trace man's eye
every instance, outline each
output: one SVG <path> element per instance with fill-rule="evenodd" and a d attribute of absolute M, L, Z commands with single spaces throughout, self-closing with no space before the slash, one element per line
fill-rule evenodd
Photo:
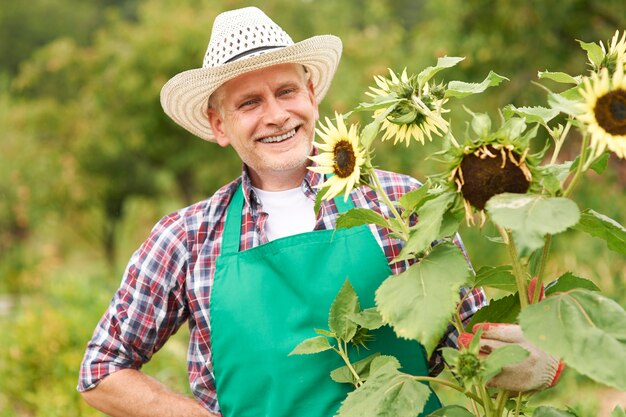
<path fill-rule="evenodd" d="M 284 89 L 279 92 L 279 95 L 286 95 L 291 93 L 295 91 L 295 89 L 293 88 L 286 88 L 288 89 Z"/>
<path fill-rule="evenodd" d="M 246 101 L 241 103 L 238 107 L 240 108 L 244 108 L 254 106 L 252 105 L 256 104 L 256 100 L 248 100 Z"/>

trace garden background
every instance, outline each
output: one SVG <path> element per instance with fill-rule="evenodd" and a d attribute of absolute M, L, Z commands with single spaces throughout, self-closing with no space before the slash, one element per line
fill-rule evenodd
<path fill-rule="evenodd" d="M 206 197 L 239 174 L 241 168 L 234 152 L 195 138 L 164 116 L 159 103 L 159 89 L 170 77 L 183 70 L 200 67 L 214 16 L 222 10 L 250 5 L 260 6 L 297 41 L 315 34 L 333 33 L 344 41 L 344 54 L 331 90 L 321 106 L 322 117 L 348 110 L 362 100 L 375 74 L 386 74 L 388 68 L 418 72 L 444 55 L 467 57 L 460 65 L 446 72 L 451 79 L 478 83 L 491 69 L 511 80 L 463 102 L 468 108 L 496 116 L 497 108 L 509 103 L 519 106 L 545 104 L 545 92 L 531 83 L 542 70 L 584 73 L 587 60 L 575 39 L 591 42 L 610 40 L 616 30 L 626 29 L 626 0 L 505 0 L 275 0 L 255 1 L 215 0 L 30 0 L 4 0 L 0 9 L 0 416 L 98 416 L 75 393 L 78 368 L 88 338 L 119 282 L 127 260 L 161 216 Z M 592 279 L 607 294 L 624 306 L 626 302 L 626 258 L 608 250 L 604 242 L 568 231 L 555 237 L 549 276 L 571 271 Z M 626 162 L 612 155 L 604 177 L 589 175 L 573 196 L 581 208 L 593 208 L 626 224 Z M 603 403 L 617 401 L 622 394 L 597 386 L 568 369 L 561 384 L 543 395 L 545 401 L 569 405 L 582 416 L 596 416 Z M 408 152 L 383 142 L 377 146 L 377 163 L 383 168 L 408 173 L 421 180 L 442 168 L 435 162 L 419 157 L 439 147 L 435 144 L 412 146 Z M 183 328 L 144 370 L 178 390 L 188 392 L 185 360 L 187 331 Z M 506 256 L 499 246 L 481 237 L 494 231 L 463 228 L 462 235 L 475 268 L 503 263 Z M 454 394 L 441 390 L 441 395 L 452 402 Z"/>

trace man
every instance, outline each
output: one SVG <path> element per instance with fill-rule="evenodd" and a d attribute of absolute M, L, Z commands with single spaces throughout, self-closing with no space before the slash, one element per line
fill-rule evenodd
<path fill-rule="evenodd" d="M 280 27 L 255 7 L 221 13 L 216 19 L 202 68 L 183 72 L 172 78 L 162 89 L 161 102 L 166 113 L 187 130 L 205 140 L 234 148 L 245 165 L 242 176 L 217 191 L 211 198 L 164 217 L 129 262 L 124 279 L 90 341 L 82 365 L 78 389 L 89 404 L 113 416 L 317 416 L 332 416 L 347 393 L 346 388 L 330 380 L 328 373 L 339 365 L 337 355 L 287 356 L 300 341 L 313 335 L 312 330 L 325 324 L 330 304 L 348 275 L 364 305 L 372 307 L 374 290 L 387 275 L 405 270 L 406 263 L 388 264 L 398 253 L 400 243 L 377 226 L 333 230 L 338 213 L 354 206 L 376 208 L 389 215 L 371 189 L 355 189 L 345 205 L 342 198 L 324 202 L 316 218 L 314 211 L 315 187 L 324 181 L 321 175 L 308 171 L 318 110 L 317 105 L 327 92 L 341 55 L 341 41 L 332 35 L 316 36 L 295 44 Z M 187 321 L 190 326 L 188 373 L 195 400 L 176 394 L 138 370 Z M 397 339 L 387 327 L 377 337 L 372 349 L 397 356 L 410 373 L 428 374 L 428 363 L 419 344 Z M 420 185 L 416 180 L 401 175 L 381 172 L 381 181 L 394 200 Z M 462 299 L 461 313 L 466 320 L 486 301 L 481 291 L 474 291 Z M 433 410 L 440 405 L 433 394 L 426 410 Z"/>

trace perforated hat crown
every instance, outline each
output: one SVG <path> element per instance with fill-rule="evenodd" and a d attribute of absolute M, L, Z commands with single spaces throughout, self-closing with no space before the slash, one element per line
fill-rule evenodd
<path fill-rule="evenodd" d="M 295 44 L 289 35 L 258 8 L 248 7 L 222 13 L 216 17 L 202 67 L 182 72 L 169 80 L 161 89 L 161 103 L 165 113 L 177 123 L 196 136 L 209 141 L 215 141 L 207 116 L 208 98 L 218 88 L 226 82 L 248 72 L 278 64 L 295 63 L 304 65 L 310 74 L 316 97 L 319 103 L 325 95 L 329 87 L 341 56 L 342 46 L 340 39 L 332 35 L 315 36 Z"/>

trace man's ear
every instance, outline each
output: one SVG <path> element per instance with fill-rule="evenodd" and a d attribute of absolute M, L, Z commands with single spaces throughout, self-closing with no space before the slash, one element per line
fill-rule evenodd
<path fill-rule="evenodd" d="M 225 147 L 229 145 L 230 141 L 225 132 L 224 128 L 224 124 L 223 117 L 218 110 L 211 108 L 207 108 L 207 116 L 216 141 L 220 146 Z"/>

